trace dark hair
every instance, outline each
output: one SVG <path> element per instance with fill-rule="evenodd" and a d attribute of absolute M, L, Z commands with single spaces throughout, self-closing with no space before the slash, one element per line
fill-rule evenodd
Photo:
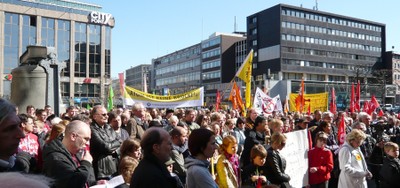
<path fill-rule="evenodd" d="M 121 158 L 123 158 L 125 156 L 129 155 L 129 153 L 133 152 L 139 148 L 140 148 L 140 143 L 137 141 L 131 138 L 128 139 L 122 142 L 122 143 L 120 147 Z"/>
<path fill-rule="evenodd" d="M 251 161 L 253 161 L 255 157 L 260 156 L 262 158 L 266 158 L 267 156 L 267 152 L 264 146 L 260 144 L 257 144 L 253 146 L 250 152 L 250 157 Z"/>
<path fill-rule="evenodd" d="M 108 115 L 108 123 L 110 124 L 112 120 L 116 118 L 118 116 L 120 116 L 115 112 L 109 112 Z"/>
<path fill-rule="evenodd" d="M 91 120 L 89 116 L 85 114 L 78 114 L 74 116 L 71 120 L 71 121 L 78 120 L 82 121 L 88 124 L 92 123 L 91 122 Z"/>
<path fill-rule="evenodd" d="M 245 119 L 242 117 L 238 117 L 237 120 L 236 125 L 240 124 L 241 123 L 245 123 Z"/>
<path fill-rule="evenodd" d="M 29 105 L 26 107 L 26 111 L 28 111 L 28 109 L 32 108 L 36 109 L 35 108 L 33 105 Z"/>
<path fill-rule="evenodd" d="M 37 109 L 35 113 L 36 116 L 40 115 L 44 112 L 46 111 L 43 109 Z"/>
<path fill-rule="evenodd" d="M 142 146 L 144 156 L 150 156 L 153 151 L 153 145 L 156 144 L 161 144 L 163 140 L 162 141 L 161 135 L 161 131 L 165 131 L 165 130 L 161 128 L 153 127 L 154 128 L 149 128 L 145 133 L 140 143 L 141 148 Z"/>
<path fill-rule="evenodd" d="M 18 116 L 21 122 L 23 123 L 27 123 L 29 118 L 33 119 L 31 120 L 35 119 L 31 116 L 26 114 L 18 114 Z"/>
<path fill-rule="evenodd" d="M 192 156 L 196 156 L 199 154 L 203 153 L 203 150 L 206 148 L 209 141 L 211 137 L 215 135 L 215 133 L 210 130 L 203 128 L 199 128 L 201 129 L 196 129 L 192 131 L 189 137 L 188 144 L 189 150 Z"/>
<path fill-rule="evenodd" d="M 255 118 L 254 128 L 256 128 L 261 122 L 262 124 L 262 122 L 267 120 L 265 116 L 257 116 L 256 120 Z"/>
<path fill-rule="evenodd" d="M 328 124 L 326 121 L 322 121 L 320 124 L 321 131 L 323 128 L 325 128 L 329 125 Z"/>
<path fill-rule="evenodd" d="M 203 118 L 207 115 L 201 114 L 199 115 L 198 115 L 195 121 L 197 124 L 201 126 L 203 121 L 204 121 Z"/>
<path fill-rule="evenodd" d="M 159 120 L 151 120 L 149 123 L 149 128 L 152 127 L 161 127 L 162 129 L 163 126 Z"/>
<path fill-rule="evenodd" d="M 174 127 L 169 133 L 172 139 L 174 136 L 180 136 L 183 134 L 181 132 L 183 127 Z"/>

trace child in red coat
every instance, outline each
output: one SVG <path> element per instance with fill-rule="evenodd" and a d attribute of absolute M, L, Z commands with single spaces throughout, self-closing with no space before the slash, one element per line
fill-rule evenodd
<path fill-rule="evenodd" d="M 308 151 L 309 165 L 309 180 L 310 188 L 327 188 L 330 177 L 330 172 L 332 171 L 333 167 L 333 159 L 332 152 L 328 149 L 325 148 L 327 142 L 328 136 L 327 134 L 321 131 L 316 134 L 316 138 L 315 139 L 316 143 L 315 147 Z"/>

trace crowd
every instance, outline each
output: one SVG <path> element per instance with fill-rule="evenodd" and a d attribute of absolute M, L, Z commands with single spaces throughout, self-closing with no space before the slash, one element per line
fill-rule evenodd
<path fill-rule="evenodd" d="M 376 114 L 339 112 L 335 114 L 318 110 L 310 114 L 272 112 L 272 114 L 260 114 L 253 108 L 248 109 L 245 116 L 236 110 L 192 109 L 167 109 L 145 108 L 143 104 L 135 103 L 131 109 L 115 108 L 108 112 L 104 106 L 98 105 L 89 110 L 71 106 L 63 114 L 57 115 L 52 113 L 51 106 L 37 107 L 29 105 L 24 113 L 7 101 L 0 98 L 0 167 L 1 177 L 19 177 L 17 183 L 29 182 L 29 186 L 68 187 L 88 187 L 98 184 L 106 184 L 112 178 L 121 174 L 125 182 L 117 187 L 207 187 L 290 187 L 291 176 L 285 173 L 286 166 L 291 166 L 279 152 L 285 147 L 287 139 L 285 133 L 306 129 L 309 138 L 308 163 L 308 186 L 312 188 L 335 187 L 343 188 L 354 187 L 400 187 L 400 163 L 399 159 L 400 121 L 396 114 L 388 112 L 381 116 Z M 338 137 L 339 127 L 341 123 L 345 125 L 346 136 L 343 145 Z"/>

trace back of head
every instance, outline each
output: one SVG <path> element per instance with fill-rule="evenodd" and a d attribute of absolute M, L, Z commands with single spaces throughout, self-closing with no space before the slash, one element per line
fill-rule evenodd
<path fill-rule="evenodd" d="M 12 113 L 16 114 L 16 109 L 15 105 L 11 104 L 10 102 L 2 98 L 0 98 L 0 126 L 1 124 L 8 115 Z"/>
<path fill-rule="evenodd" d="M 192 156 L 196 156 L 202 153 L 205 148 L 206 148 L 209 141 L 212 136 L 216 134 L 215 133 L 207 129 L 201 128 L 200 129 L 196 129 L 192 131 L 189 137 L 188 144 L 189 150 Z"/>
<path fill-rule="evenodd" d="M 156 144 L 161 144 L 163 140 L 162 139 L 162 133 L 165 132 L 168 134 L 164 129 L 156 127 L 152 127 L 145 131 L 145 132 L 140 143 L 141 148 L 142 147 L 144 155 L 144 157 L 151 155 L 153 151 L 153 145 Z"/>
<path fill-rule="evenodd" d="M 66 137 L 72 134 L 73 133 L 80 133 L 84 131 L 84 130 L 88 130 L 89 129 L 90 131 L 90 127 L 84 122 L 79 120 L 73 120 L 75 121 L 72 121 L 66 126 L 65 131 L 65 135 Z"/>

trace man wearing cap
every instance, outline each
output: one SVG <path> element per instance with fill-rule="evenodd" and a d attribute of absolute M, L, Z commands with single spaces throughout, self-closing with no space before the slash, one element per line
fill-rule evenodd
<path fill-rule="evenodd" d="M 308 118 L 302 118 L 300 119 L 296 119 L 295 122 L 296 128 L 295 126 L 295 131 L 298 130 L 303 130 L 308 128 L 308 123 L 310 122 L 306 119 Z"/>

